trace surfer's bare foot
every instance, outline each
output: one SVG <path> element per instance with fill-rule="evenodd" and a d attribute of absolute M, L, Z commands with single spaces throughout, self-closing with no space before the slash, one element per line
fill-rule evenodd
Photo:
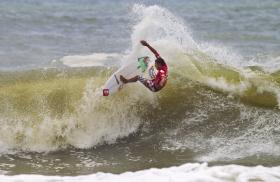
<path fill-rule="evenodd" d="M 120 79 L 123 83 L 127 83 L 128 82 L 126 78 L 125 78 L 121 75 L 120 74 Z"/>

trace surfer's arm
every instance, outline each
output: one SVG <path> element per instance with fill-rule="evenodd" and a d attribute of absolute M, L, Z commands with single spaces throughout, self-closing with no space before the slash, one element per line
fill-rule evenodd
<path fill-rule="evenodd" d="M 159 84 L 161 88 L 165 85 L 167 80 L 167 76 L 164 76 L 160 82 L 159 83 Z"/>
<path fill-rule="evenodd" d="M 154 54 L 156 58 L 159 58 L 160 56 L 158 52 L 145 41 L 143 40 L 140 41 L 142 45 L 148 47 L 149 48 L 152 53 L 153 51 L 153 55 Z"/>

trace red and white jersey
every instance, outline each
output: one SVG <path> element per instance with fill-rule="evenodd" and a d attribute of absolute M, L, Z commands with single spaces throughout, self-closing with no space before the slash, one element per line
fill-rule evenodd
<path fill-rule="evenodd" d="M 159 70 L 158 71 L 154 79 L 153 80 L 153 81 L 155 85 L 159 85 L 162 79 L 167 77 L 168 73 L 168 68 L 166 64 L 165 66 L 161 66 L 163 67 Z"/>

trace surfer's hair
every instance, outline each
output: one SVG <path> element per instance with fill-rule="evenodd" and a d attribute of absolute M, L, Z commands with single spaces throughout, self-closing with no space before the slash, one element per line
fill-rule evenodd
<path fill-rule="evenodd" d="M 164 60 L 165 59 L 163 59 L 160 57 L 156 59 L 155 62 L 163 66 L 167 65 L 166 64 Z"/>

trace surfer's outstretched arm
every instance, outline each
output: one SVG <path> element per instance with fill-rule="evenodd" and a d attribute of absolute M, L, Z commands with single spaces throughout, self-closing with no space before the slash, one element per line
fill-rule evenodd
<path fill-rule="evenodd" d="M 142 40 L 140 41 L 142 45 L 148 47 L 149 48 L 151 52 L 153 52 L 156 58 L 159 58 L 160 56 L 158 52 L 152 47 L 144 40 Z"/>

